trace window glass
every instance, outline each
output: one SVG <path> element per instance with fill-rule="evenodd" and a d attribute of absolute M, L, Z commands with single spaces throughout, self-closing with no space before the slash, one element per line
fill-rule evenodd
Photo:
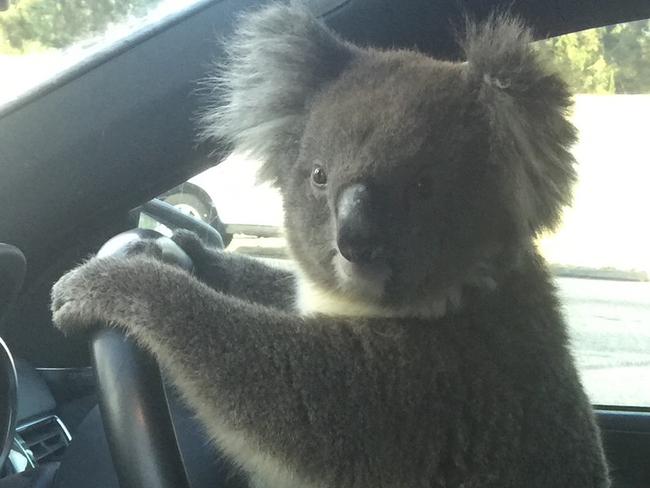
<path fill-rule="evenodd" d="M 650 116 L 650 21 L 644 20 L 573 33 L 537 43 L 541 56 L 563 75 L 576 95 L 573 121 L 579 131 L 579 141 L 572 150 L 578 162 L 578 182 L 575 188 L 573 205 L 565 210 L 562 225 L 556 233 L 540 238 L 539 248 L 552 266 L 570 329 L 572 345 L 586 390 L 594 403 L 604 405 L 650 406 L 650 260 L 650 226 L 645 223 L 650 205 L 648 186 L 650 178 L 648 127 L 647 121 Z"/>
<path fill-rule="evenodd" d="M 7 11 L 0 11 L 0 103 L 0 107 L 50 78 L 105 48 L 111 44 L 145 26 L 159 22 L 169 15 L 185 8 L 199 0 L 126 0 L 122 1 L 108 0 L 12 0 Z"/>
<path fill-rule="evenodd" d="M 595 405 L 650 406 L 650 227 L 647 223 L 650 206 L 650 173 L 648 125 L 650 118 L 650 21 L 640 21 L 579 32 L 536 43 L 541 56 L 567 79 L 576 95 L 572 119 L 579 132 L 579 141 L 574 148 L 579 178 L 572 207 L 565 210 L 562 224 L 555 233 L 542 236 L 537 244 L 552 268 L 569 326 L 572 346 L 587 391 Z M 234 154 L 223 163 L 189 181 L 205 190 L 233 239 L 228 249 L 266 257 L 286 258 L 282 229 L 282 210 L 280 194 L 267 186 L 255 186 L 256 163 L 239 154 Z M 179 200 L 189 189 L 175 190 Z"/>

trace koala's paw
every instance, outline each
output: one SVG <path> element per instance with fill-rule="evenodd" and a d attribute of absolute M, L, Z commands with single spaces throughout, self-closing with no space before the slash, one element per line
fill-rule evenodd
<path fill-rule="evenodd" d="M 56 327 L 66 333 L 87 329 L 103 324 L 108 324 L 114 322 L 120 313 L 127 313 L 133 301 L 133 292 L 129 283 L 133 275 L 138 274 L 137 270 L 130 271 L 130 264 L 138 260 L 118 258 L 94 258 L 86 263 L 67 273 L 54 284 L 51 293 L 51 309 L 53 321 Z"/>
<path fill-rule="evenodd" d="M 174 232 L 172 239 L 192 260 L 195 264 L 199 264 L 209 260 L 218 250 L 209 248 L 206 245 L 197 234 L 191 231 L 183 229 L 181 229 Z"/>
<path fill-rule="evenodd" d="M 89 328 L 97 322 L 98 318 L 94 312 L 89 291 L 89 285 L 92 280 L 92 267 L 91 262 L 66 273 L 55 283 L 51 291 L 51 306 L 52 318 L 55 326 L 65 332 L 80 329 Z"/>
<path fill-rule="evenodd" d="M 218 248 L 212 248 L 206 245 L 195 233 L 185 230 L 177 230 L 171 238 L 178 246 L 182 248 L 192 261 L 194 269 L 193 272 L 194 276 L 207 285 L 216 290 L 227 293 L 228 288 L 231 281 L 228 265 L 229 260 L 225 258 L 227 254 Z"/>

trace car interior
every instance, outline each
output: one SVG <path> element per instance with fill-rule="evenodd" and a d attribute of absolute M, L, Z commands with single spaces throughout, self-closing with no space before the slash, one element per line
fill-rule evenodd
<path fill-rule="evenodd" d="M 236 488 L 247 486 L 240 473 L 223 458 L 151 358 L 113 330 L 100 331 L 92 337 L 64 336 L 52 326 L 49 305 L 51 285 L 66 271 L 106 246 L 113 237 L 130 231 L 132 239 L 147 237 L 147 230 L 137 230 L 142 213 L 171 228 L 190 228 L 218 247 L 231 241 L 218 217 L 204 223 L 157 198 L 224 159 L 233 148 L 213 147 L 196 139 L 196 120 L 206 96 L 201 82 L 225 56 L 219 40 L 227 37 L 241 13 L 266 2 L 257 0 L 198 0 L 98 51 L 0 107 L 0 487 L 102 488 L 147 486 Z M 482 19 L 496 9 L 508 9 L 530 23 L 538 40 L 598 27 L 650 18 L 650 3 L 646 0 L 566 0 L 562 2 L 547 0 L 309 0 L 307 5 L 342 37 L 365 46 L 414 48 L 438 58 L 457 59 L 461 56 L 455 28 L 467 17 Z M 650 405 L 595 405 L 615 488 L 642 488 L 650 486 Z"/>

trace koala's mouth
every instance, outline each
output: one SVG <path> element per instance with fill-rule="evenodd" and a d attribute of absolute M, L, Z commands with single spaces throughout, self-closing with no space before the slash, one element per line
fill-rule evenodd
<path fill-rule="evenodd" d="M 353 293 L 358 296 L 370 299 L 380 299 L 384 294 L 388 280 L 391 274 L 390 268 L 385 262 L 359 263 L 355 263 L 348 260 L 338 252 L 334 256 L 333 263 L 338 283 L 342 290 Z"/>

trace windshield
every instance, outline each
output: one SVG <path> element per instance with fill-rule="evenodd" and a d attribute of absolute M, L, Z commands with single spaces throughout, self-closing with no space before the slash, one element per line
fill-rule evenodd
<path fill-rule="evenodd" d="M 103 0 L 86 1 L 82 0 L 61 1 L 57 0 L 14 0 L 6 11 L 0 12 L 0 107 L 20 97 L 27 92 L 45 83 L 59 74 L 104 50 L 133 33 L 161 22 L 171 15 L 185 9 L 200 0 L 127 0 L 123 1 Z"/>

